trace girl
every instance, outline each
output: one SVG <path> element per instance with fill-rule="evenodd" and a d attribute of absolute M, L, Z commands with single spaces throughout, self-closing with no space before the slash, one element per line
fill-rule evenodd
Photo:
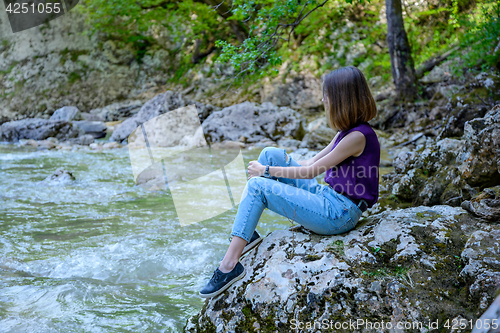
<path fill-rule="evenodd" d="M 323 100 L 329 125 L 338 132 L 329 145 L 311 159 L 297 162 L 290 157 L 284 149 L 268 147 L 262 151 L 257 161 L 250 162 L 248 169 L 248 181 L 240 202 L 231 234 L 233 237 L 226 253 L 207 285 L 200 292 L 200 296 L 205 298 L 217 296 L 245 275 L 245 269 L 239 261 L 241 255 L 257 245 L 262 239 L 255 230 L 264 207 L 291 219 L 317 234 L 330 235 L 346 232 L 354 228 L 364 210 L 373 206 L 378 199 L 380 148 L 377 135 L 367 122 L 376 116 L 376 105 L 363 74 L 357 67 L 349 66 L 334 71 L 325 76 L 323 83 Z M 328 185 L 320 185 L 314 178 L 326 171 L 325 180 Z"/>

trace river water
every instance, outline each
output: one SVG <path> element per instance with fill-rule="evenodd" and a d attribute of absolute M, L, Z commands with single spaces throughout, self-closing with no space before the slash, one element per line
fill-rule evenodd
<path fill-rule="evenodd" d="M 0 143 L 0 332 L 181 332 L 187 318 L 200 310 L 204 300 L 198 296 L 198 291 L 203 287 L 227 248 L 236 209 L 232 210 L 209 220 L 181 227 L 177 218 L 169 190 L 147 191 L 138 186 L 134 182 L 127 148 L 100 151 L 82 150 L 77 151 L 45 150 Z M 266 209 L 256 229 L 264 235 L 274 230 L 287 228 L 290 224 L 286 219 Z M 45 178 L 60 167 L 72 172 L 77 180 L 64 184 L 44 182 Z M 246 165 L 260 153 L 257 149 L 243 151 Z"/>
<path fill-rule="evenodd" d="M 103 151 L 81 150 L 76 151 L 42 150 L 10 144 L 0 144 L 0 332 L 181 332 L 188 317 L 197 313 L 205 302 L 197 293 L 206 283 L 227 248 L 236 208 L 214 218 L 182 227 L 177 217 L 169 190 L 147 191 L 136 185 L 134 181 L 127 147 Z M 290 226 L 290 221 L 266 209 L 257 227 L 261 235 Z M 60 167 L 72 172 L 76 180 L 63 184 L 43 181 Z M 246 165 L 258 156 L 260 149 L 242 151 Z"/>

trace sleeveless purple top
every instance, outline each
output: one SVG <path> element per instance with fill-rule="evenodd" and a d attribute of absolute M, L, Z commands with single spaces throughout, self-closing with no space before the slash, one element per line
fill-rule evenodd
<path fill-rule="evenodd" d="M 357 157 L 351 156 L 329 170 L 325 174 L 325 182 L 329 184 L 335 191 L 341 193 L 357 202 L 362 199 L 366 200 L 368 207 L 372 207 L 378 199 L 379 191 L 379 174 L 380 152 L 380 145 L 376 133 L 368 123 L 364 122 L 346 131 L 341 131 L 337 139 L 334 143 L 332 150 L 336 147 L 341 140 L 348 134 L 354 131 L 359 131 L 365 136 L 366 140 L 365 147 L 361 155 Z"/>

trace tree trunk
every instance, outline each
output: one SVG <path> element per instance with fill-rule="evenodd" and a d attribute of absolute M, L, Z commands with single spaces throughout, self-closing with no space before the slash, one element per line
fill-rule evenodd
<path fill-rule="evenodd" d="M 387 39 L 391 61 L 391 66 L 392 74 L 397 94 L 402 101 L 409 102 L 414 101 L 417 95 L 416 79 L 413 59 L 411 55 L 411 49 L 408 40 L 403 21 L 401 0 L 386 0 L 386 12 L 388 32 Z"/>

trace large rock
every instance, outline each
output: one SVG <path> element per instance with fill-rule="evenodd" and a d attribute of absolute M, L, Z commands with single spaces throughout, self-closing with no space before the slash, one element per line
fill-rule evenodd
<path fill-rule="evenodd" d="M 278 106 L 287 106 L 295 109 L 307 111 L 315 111 L 323 108 L 321 82 L 321 80 L 310 74 L 300 74 L 295 76 L 286 78 L 285 83 L 281 82 L 277 78 L 271 82 L 267 78 L 261 92 L 261 103 L 270 102 Z"/>
<path fill-rule="evenodd" d="M 306 129 L 306 133 L 304 137 L 300 146 L 302 148 L 321 149 L 328 145 L 336 135 L 336 131 L 335 131 L 327 124 L 327 120 L 325 116 L 323 116 L 313 121 L 307 125 Z"/>
<path fill-rule="evenodd" d="M 152 119 L 167 112 L 173 110 L 193 104 L 196 105 L 198 116 L 201 122 L 207 118 L 207 117 L 212 111 L 218 109 L 211 105 L 206 105 L 183 97 L 181 93 L 172 91 L 168 91 L 157 95 L 143 105 L 138 113 L 132 117 L 124 121 L 114 131 L 110 138 L 111 141 L 123 141 L 140 125 L 147 121 Z"/>
<path fill-rule="evenodd" d="M 495 74 L 482 72 L 478 75 L 460 91 L 452 96 L 446 105 L 447 115 L 443 121 L 444 124 L 438 138 L 451 137 L 456 137 L 461 136 L 464 132 L 464 126 L 466 122 L 475 118 L 483 117 L 494 104 L 500 100 L 500 77 Z"/>
<path fill-rule="evenodd" d="M 106 130 L 107 128 L 104 122 L 100 121 L 73 121 L 72 124 L 83 130 L 85 134 L 89 134 L 93 136 L 95 138 L 101 138 L 106 136 Z"/>
<path fill-rule="evenodd" d="M 50 120 L 61 120 L 69 122 L 70 121 L 74 120 L 78 120 L 81 118 L 81 114 L 77 107 L 71 106 L 65 106 L 55 111 L 50 118 Z"/>
<path fill-rule="evenodd" d="M 465 143 L 464 147 L 457 158 L 457 162 L 460 163 L 460 169 L 462 176 L 468 180 L 468 183 L 474 186 L 492 186 L 500 184 L 500 105 L 498 105 L 486 114 L 484 118 L 479 118 L 469 121 L 465 125 L 463 139 Z"/>
<path fill-rule="evenodd" d="M 500 221 L 500 186 L 496 186 L 496 187 L 484 189 L 480 194 L 473 198 L 469 201 L 464 201 L 461 205 L 462 207 L 476 216 L 478 216 L 487 220 L 496 221 Z"/>
<path fill-rule="evenodd" d="M 226 140 L 235 141 L 240 141 L 246 143 L 254 143 L 263 140 L 268 139 L 276 141 L 283 137 L 291 137 L 298 140 L 302 139 L 304 135 L 305 122 L 299 113 L 287 107 L 280 107 L 268 102 L 259 105 L 249 102 L 245 102 L 240 104 L 234 105 L 213 113 L 204 121 L 202 125 L 204 133 L 208 141 L 213 142 L 221 142 Z"/>
<path fill-rule="evenodd" d="M 94 138 L 95 139 L 93 135 L 89 134 L 85 134 L 78 137 L 67 140 L 68 143 L 72 144 L 85 145 L 89 145 L 95 142 Z"/>
<path fill-rule="evenodd" d="M 94 109 L 89 112 L 90 114 L 100 118 L 107 122 L 123 120 L 133 116 L 139 112 L 143 104 L 140 100 L 135 100 L 131 101 L 121 102 L 111 104 L 101 108 Z"/>
<path fill-rule="evenodd" d="M 403 151 L 394 159 L 393 163 L 395 172 L 382 176 L 381 199 L 377 205 L 391 204 L 396 201 L 427 205 L 444 204 L 459 206 L 479 193 L 485 188 L 500 185 L 500 106 L 496 106 L 482 118 L 477 118 L 466 122 L 464 136 L 459 140 L 446 138 L 438 141 L 428 140 L 423 144 L 419 145 L 415 151 Z M 477 215 L 489 215 L 495 216 L 495 203 L 486 201 L 482 203 L 474 201 L 471 205 L 465 204 L 469 211 L 487 210 Z"/>
<path fill-rule="evenodd" d="M 448 138 L 437 142 L 431 141 L 420 147 L 415 151 L 403 151 L 393 160 L 394 173 L 388 174 L 382 176 L 383 182 L 381 188 L 381 197 L 377 206 L 389 204 L 395 199 L 419 205 L 433 205 L 442 203 L 454 205 L 460 205 L 460 201 L 456 197 L 460 195 L 460 189 L 466 185 L 459 175 L 458 169 L 455 163 L 457 155 L 464 143 L 460 140 L 448 139 Z M 470 195 L 459 199 L 463 200 L 470 199 Z"/>
<path fill-rule="evenodd" d="M 0 127 L 0 141 L 16 142 L 22 139 L 44 140 L 50 137 L 54 137 L 61 141 L 62 141 L 77 137 L 84 134 L 83 130 L 82 130 L 68 122 L 61 120 L 50 120 L 38 118 L 31 118 L 3 123 Z"/>
<path fill-rule="evenodd" d="M 451 65 L 453 60 L 448 60 L 439 65 L 434 67 L 430 72 L 420 79 L 420 82 L 426 84 L 437 83 L 450 80 L 452 77 L 451 73 L 452 71 Z"/>
<path fill-rule="evenodd" d="M 140 60 L 136 57 L 138 49 L 132 42 L 119 45 L 105 36 L 93 34 L 92 38 L 82 33 L 92 28 L 85 20 L 84 15 L 71 11 L 56 20 L 24 31 L 20 34 L 11 34 L 7 17 L 0 19 L 0 96 L 0 115 L 8 116 L 12 121 L 17 117 L 48 117 L 57 109 L 65 105 L 73 105 L 84 111 L 102 107 L 124 99 L 145 101 L 162 91 L 169 75 L 169 68 L 178 62 L 171 57 L 169 53 L 181 47 L 178 38 L 182 32 L 169 31 L 166 26 L 148 34 L 149 38 L 154 38 L 156 47 L 148 47 Z"/>
<path fill-rule="evenodd" d="M 63 184 L 67 184 L 70 183 L 75 180 L 75 178 L 73 174 L 69 171 L 63 169 L 63 168 L 59 168 L 55 170 L 53 174 L 49 176 L 43 181 L 41 183 Z"/>
<path fill-rule="evenodd" d="M 500 266 L 495 258 L 498 250 L 492 245 L 500 235 L 500 225 L 489 225 L 472 218 L 463 209 L 446 206 L 433 206 L 385 212 L 360 221 L 353 231 L 329 237 L 312 234 L 301 228 L 297 231 L 276 231 L 267 236 L 258 248 L 241 260 L 247 275 L 218 297 L 207 300 L 199 314 L 190 318 L 185 328 L 186 332 L 293 332 L 318 332 L 317 325 L 327 323 L 331 331 L 368 332 L 403 332 L 397 329 L 398 322 L 422 322 L 422 328 L 410 331 L 421 333 L 430 322 L 435 327 L 442 327 L 446 320 L 476 320 L 491 302 L 500 283 Z M 370 329 L 367 325 L 381 322 L 392 325 L 392 329 Z M 337 326 L 350 322 L 359 323 L 357 328 Z"/>

